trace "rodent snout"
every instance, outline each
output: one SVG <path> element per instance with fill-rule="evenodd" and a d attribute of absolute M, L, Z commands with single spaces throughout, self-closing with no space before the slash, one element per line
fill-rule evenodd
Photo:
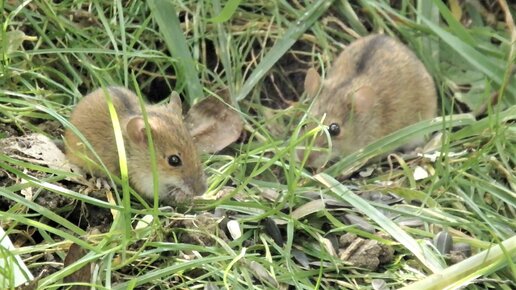
<path fill-rule="evenodd" d="M 170 184 L 165 187 L 165 191 L 160 194 L 160 199 L 163 204 L 174 205 L 178 203 L 186 203 L 191 201 L 194 196 L 199 196 L 203 194 L 207 189 L 207 185 L 204 177 L 200 179 L 188 179 L 183 181 L 182 184 Z"/>
<path fill-rule="evenodd" d="M 192 192 L 194 196 L 198 196 L 203 194 L 206 192 L 207 188 L 205 177 L 204 176 L 199 179 L 190 179 L 186 180 L 187 185 L 190 187 Z"/>
<path fill-rule="evenodd" d="M 199 196 L 205 193 L 207 189 L 206 179 L 204 175 L 203 175 L 199 177 L 189 177 L 184 179 L 183 182 L 182 186 L 180 186 L 180 190 L 186 195 L 191 197 L 192 196 Z"/>
<path fill-rule="evenodd" d="M 325 165 L 329 156 L 327 149 L 317 148 L 313 147 L 315 148 L 307 149 L 305 148 L 297 150 L 297 158 L 299 162 L 302 162 L 306 155 L 306 159 L 305 166 L 313 168 L 319 168 Z"/>

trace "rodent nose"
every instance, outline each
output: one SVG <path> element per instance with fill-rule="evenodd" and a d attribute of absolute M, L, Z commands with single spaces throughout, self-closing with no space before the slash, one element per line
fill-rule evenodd
<path fill-rule="evenodd" d="M 194 178 L 186 180 L 187 185 L 189 186 L 193 194 L 197 196 L 200 195 L 204 194 L 207 189 L 206 179 L 203 175 L 201 178 Z"/>
<path fill-rule="evenodd" d="M 204 181 L 204 177 L 203 180 L 194 184 L 196 184 L 195 188 L 195 192 L 197 195 L 201 195 L 205 193 L 207 189 L 207 185 L 205 179 Z"/>

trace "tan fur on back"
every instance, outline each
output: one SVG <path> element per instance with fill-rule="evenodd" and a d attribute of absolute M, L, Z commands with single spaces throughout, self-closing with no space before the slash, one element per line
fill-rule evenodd
<path fill-rule="evenodd" d="M 92 146 L 109 171 L 116 175 L 120 175 L 119 159 L 112 122 L 105 95 L 105 91 L 109 93 L 118 116 L 125 146 L 130 181 L 134 188 L 149 199 L 153 196 L 152 168 L 150 155 L 146 142 L 146 134 L 143 144 L 135 142 L 128 137 L 126 125 L 131 118 L 142 116 L 139 102 L 136 95 L 131 91 L 121 87 L 110 87 L 105 90 L 99 89 L 84 97 L 75 108 L 70 118 L 70 122 L 80 131 Z M 183 124 L 181 112 L 174 111 L 172 105 L 147 105 L 146 109 L 155 147 L 160 198 L 167 204 L 172 204 L 176 201 L 185 201 L 190 196 L 201 194 L 206 188 L 205 179 L 201 163 L 195 146 L 189 133 Z M 89 150 L 84 145 L 71 129 L 67 129 L 65 133 L 66 145 L 66 154 L 70 161 L 84 168 L 95 175 L 104 175 L 94 154 Z M 181 157 L 182 165 L 174 168 L 168 164 L 168 158 L 173 154 Z M 88 158 L 94 161 L 89 163 Z"/>
<path fill-rule="evenodd" d="M 420 60 L 404 45 L 391 37 L 380 35 L 371 35 L 357 40 L 344 49 L 338 57 L 329 71 L 328 76 L 322 83 L 322 89 L 315 101 L 309 114 L 319 120 L 326 114 L 325 124 L 337 123 L 341 124 L 341 134 L 332 138 L 333 147 L 330 158 L 344 156 L 364 147 L 377 139 L 402 128 L 422 120 L 431 118 L 435 116 L 437 107 L 437 96 L 433 80 Z M 353 92 L 367 85 L 375 92 L 374 105 L 364 114 L 354 113 L 351 121 L 347 119 L 350 115 L 349 106 L 352 102 Z M 322 165 L 321 154 L 313 153 L 308 163 L 315 167 Z M 324 137 L 318 140 L 316 145 L 322 147 L 328 146 Z"/>

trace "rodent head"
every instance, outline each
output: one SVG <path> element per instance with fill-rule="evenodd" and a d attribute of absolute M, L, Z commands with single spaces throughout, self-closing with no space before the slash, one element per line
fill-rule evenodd
<path fill-rule="evenodd" d="M 194 196 L 203 194 L 206 189 L 206 182 L 201 162 L 195 145 L 190 134 L 183 123 L 181 108 L 181 102 L 177 94 L 172 96 L 170 103 L 166 105 L 147 106 L 148 119 L 155 149 L 159 188 L 160 202 L 167 205 L 186 202 Z M 144 120 L 142 116 L 138 115 L 129 118 L 126 124 L 129 175 L 134 188 L 149 199 L 153 199 L 153 175 Z"/>
<path fill-rule="evenodd" d="M 313 146 L 314 150 L 309 153 L 306 163 L 307 166 L 315 168 L 322 167 L 328 161 L 339 156 L 344 156 L 353 152 L 360 147 L 360 143 L 357 139 L 360 134 L 361 127 L 373 112 L 375 91 L 370 86 L 356 82 L 340 82 L 336 80 L 329 79 L 322 81 L 320 76 L 314 68 L 310 68 L 307 72 L 304 85 L 307 96 L 314 99 L 313 103 L 308 113 L 310 117 L 320 121 L 324 118 L 323 123 L 328 131 L 328 134 L 321 134 L 317 136 Z M 301 161 L 306 153 L 305 150 L 298 150 L 298 157 Z M 304 128 L 301 133 L 303 133 L 315 127 L 309 124 L 308 128 Z M 331 147 L 328 139 L 328 135 L 331 139 Z M 316 94 L 320 91 L 319 95 Z"/>

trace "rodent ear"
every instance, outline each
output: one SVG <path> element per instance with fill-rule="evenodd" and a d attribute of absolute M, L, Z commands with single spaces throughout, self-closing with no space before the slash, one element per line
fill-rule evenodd
<path fill-rule="evenodd" d="M 182 114 L 182 104 L 181 99 L 179 95 L 176 91 L 172 91 L 171 95 L 170 96 L 170 100 L 167 106 L 169 107 L 169 109 L 176 113 L 180 115 Z"/>
<path fill-rule="evenodd" d="M 320 87 L 321 83 L 321 77 L 315 68 L 312 67 L 307 71 L 304 82 L 304 87 L 305 91 L 309 97 L 314 97 L 317 93 Z"/>
<path fill-rule="evenodd" d="M 193 105 L 187 114 L 185 120 L 185 124 L 191 135 L 198 150 L 204 153 L 214 153 L 223 149 L 237 140 L 240 136 L 243 129 L 243 122 L 240 113 L 225 102 L 215 97 L 210 96 Z"/>
<path fill-rule="evenodd" d="M 128 122 L 126 126 L 126 130 L 130 140 L 136 144 L 145 145 L 147 144 L 147 138 L 145 130 L 145 123 L 142 117 L 138 116 L 131 118 Z"/>
<path fill-rule="evenodd" d="M 357 113 L 361 114 L 366 113 L 372 110 L 373 106 L 374 106 L 375 94 L 374 90 L 369 86 L 364 86 L 355 91 L 355 92 L 353 96 L 353 108 Z"/>

